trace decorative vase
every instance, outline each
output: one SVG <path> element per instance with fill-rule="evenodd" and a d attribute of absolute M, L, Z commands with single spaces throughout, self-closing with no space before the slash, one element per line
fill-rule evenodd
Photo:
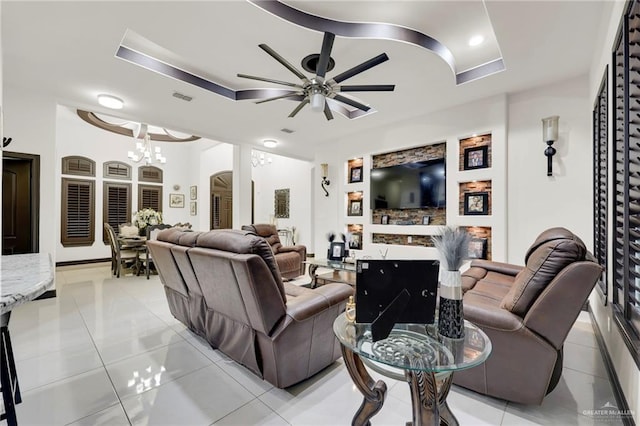
<path fill-rule="evenodd" d="M 356 312 L 355 314 L 356 307 L 355 303 L 354 298 L 353 296 L 349 296 L 348 302 L 346 304 L 345 312 L 345 316 L 348 322 L 353 323 L 355 322 L 356 316 Z"/>
<path fill-rule="evenodd" d="M 442 270 L 441 277 L 439 299 L 438 326 L 438 333 L 446 338 L 459 339 L 464 337 L 464 324 L 461 279 L 461 274 L 459 270 Z"/>

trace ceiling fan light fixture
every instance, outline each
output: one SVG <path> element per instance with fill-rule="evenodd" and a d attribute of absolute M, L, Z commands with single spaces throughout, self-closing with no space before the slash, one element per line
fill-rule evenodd
<path fill-rule="evenodd" d="M 325 98 L 323 94 L 318 92 L 316 93 L 311 94 L 310 99 L 311 108 L 313 111 L 320 112 L 324 110 Z"/>
<path fill-rule="evenodd" d="M 98 103 L 103 106 L 107 108 L 114 109 L 122 109 L 124 105 L 124 101 L 114 96 L 106 94 L 98 94 Z"/>

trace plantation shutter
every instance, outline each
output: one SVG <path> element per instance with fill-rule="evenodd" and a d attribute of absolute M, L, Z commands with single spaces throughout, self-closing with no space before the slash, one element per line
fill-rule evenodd
<path fill-rule="evenodd" d="M 116 179 L 131 180 L 131 166 L 125 163 L 116 161 L 109 162 L 105 162 L 103 166 L 103 170 L 104 178 Z"/>
<path fill-rule="evenodd" d="M 607 212 L 608 204 L 608 98 L 607 82 L 608 84 L 608 68 L 606 68 L 595 103 L 593 113 L 594 182 L 594 248 L 593 253 L 600 265 L 606 268 L 607 264 L 608 236 L 608 216 Z M 598 284 L 606 305 L 608 292 L 607 275 L 605 270 L 601 275 Z"/>
<path fill-rule="evenodd" d="M 93 244 L 95 237 L 94 231 L 95 215 L 95 199 L 94 182 L 89 180 L 82 180 L 62 178 L 62 212 L 61 235 L 61 244 L 66 247 L 81 246 L 89 246 Z"/>
<path fill-rule="evenodd" d="M 221 225 L 220 215 L 221 205 L 221 199 L 220 195 L 214 194 L 213 193 L 212 202 L 212 213 L 213 217 L 212 224 L 212 229 L 220 229 Z"/>
<path fill-rule="evenodd" d="M 160 168 L 153 166 L 141 166 L 138 170 L 138 179 L 140 182 L 163 183 L 163 172 Z"/>
<path fill-rule="evenodd" d="M 103 209 L 104 222 L 109 223 L 117 233 L 120 224 L 131 222 L 131 183 L 126 183 L 104 182 Z M 105 232 L 103 235 L 103 241 L 107 244 L 109 240 Z"/>
<path fill-rule="evenodd" d="M 88 158 L 80 156 L 68 156 L 62 158 L 62 174 L 75 175 L 95 177 L 95 162 Z"/>
<path fill-rule="evenodd" d="M 158 212 L 162 212 L 162 186 L 142 185 L 138 185 L 138 211 L 146 208 L 150 208 Z"/>
<path fill-rule="evenodd" d="M 638 130 L 640 126 L 640 114 L 636 107 L 640 101 L 640 13 L 640 5 L 637 1 L 629 2 L 630 9 L 625 13 L 613 53 L 614 101 L 615 113 L 614 126 L 615 160 L 615 202 L 614 206 L 615 224 L 613 259 L 613 304 L 615 317 L 627 334 L 634 333 L 637 339 L 640 334 L 640 134 Z M 639 357 L 637 345 L 631 352 Z"/>

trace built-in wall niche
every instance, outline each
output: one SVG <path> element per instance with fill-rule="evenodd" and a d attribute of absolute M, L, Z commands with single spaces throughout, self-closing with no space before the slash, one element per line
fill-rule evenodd
<path fill-rule="evenodd" d="M 347 183 L 358 183 L 363 182 L 364 178 L 363 162 L 363 158 L 355 158 L 347 161 Z"/>
<path fill-rule="evenodd" d="M 347 224 L 347 232 L 348 248 L 351 250 L 362 250 L 363 246 L 363 224 Z"/>
<path fill-rule="evenodd" d="M 445 174 L 446 142 L 376 155 L 372 156 L 372 167 L 370 183 L 370 191 L 372 215 L 371 220 L 373 224 L 430 225 L 446 225 L 446 178 Z M 432 179 L 422 179 L 426 175 Z M 402 187 L 397 185 L 402 180 Z"/>
<path fill-rule="evenodd" d="M 459 183 L 459 215 L 492 215 L 492 184 L 491 180 L 482 181 L 465 182 Z"/>
<path fill-rule="evenodd" d="M 364 192 L 360 191 L 347 192 L 347 216 L 363 216 L 363 193 Z"/>
<path fill-rule="evenodd" d="M 471 240 L 469 249 L 470 257 L 479 259 L 484 258 L 488 260 L 492 260 L 492 231 L 491 227 L 485 227 L 471 226 L 465 228 L 471 236 Z M 483 251 L 484 257 L 477 255 Z"/>
<path fill-rule="evenodd" d="M 459 170 L 462 171 L 486 168 L 490 168 L 492 164 L 492 139 L 491 134 L 486 134 L 462 139 L 459 142 Z"/>

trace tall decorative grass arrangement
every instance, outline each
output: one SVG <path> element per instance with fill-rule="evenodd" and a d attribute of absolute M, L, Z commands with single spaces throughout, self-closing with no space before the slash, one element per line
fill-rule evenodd
<path fill-rule="evenodd" d="M 458 270 L 462 266 L 462 262 L 468 258 L 468 248 L 470 240 L 470 235 L 466 230 L 456 227 L 448 226 L 443 228 L 439 234 L 432 236 L 432 240 L 435 247 L 439 252 L 447 270 L 451 271 Z"/>
<path fill-rule="evenodd" d="M 465 328 L 464 324 L 463 303 L 460 268 L 463 262 L 468 256 L 468 248 L 470 236 L 465 230 L 455 227 L 445 227 L 439 234 L 432 237 L 433 244 L 439 252 L 444 267 L 440 272 L 439 301 L 438 330 L 439 334 L 445 337 L 453 339 L 460 339 L 464 337 Z"/>

